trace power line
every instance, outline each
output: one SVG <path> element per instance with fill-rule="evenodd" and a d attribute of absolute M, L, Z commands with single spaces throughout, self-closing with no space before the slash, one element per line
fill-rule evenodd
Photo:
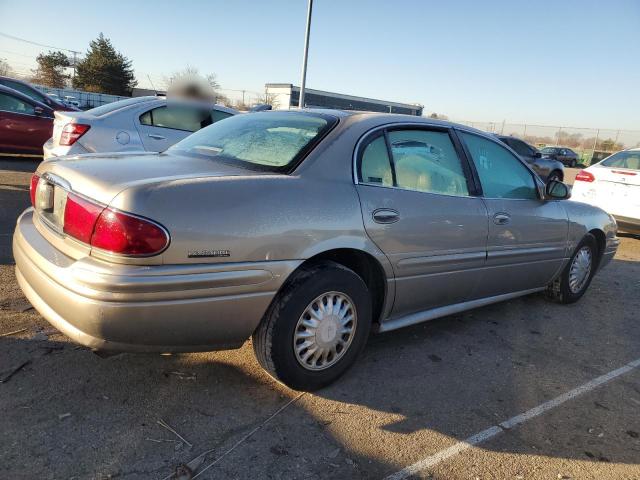
<path fill-rule="evenodd" d="M 77 51 L 60 47 L 57 47 L 49 45 L 43 44 L 29 40 L 18 37 L 1 32 L 0 31 L 0 35 L 10 39 L 23 42 L 42 47 L 66 51 L 78 54 L 82 52 Z"/>

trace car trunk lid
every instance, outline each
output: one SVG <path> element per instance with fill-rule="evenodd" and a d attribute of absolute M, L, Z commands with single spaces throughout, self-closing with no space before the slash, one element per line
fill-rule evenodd
<path fill-rule="evenodd" d="M 36 173 L 40 177 L 35 192 L 35 209 L 38 217 L 47 228 L 42 232 L 48 240 L 64 253 L 75 258 L 78 253 L 76 241 L 62 241 L 66 203 L 71 192 L 106 206 L 122 191 L 133 188 L 144 188 L 154 184 L 200 178 L 247 175 L 268 175 L 268 173 L 251 171 L 209 159 L 172 154 L 142 153 L 136 154 L 126 153 L 85 155 L 78 157 L 66 157 L 59 160 L 43 162 Z"/>
<path fill-rule="evenodd" d="M 637 216 L 637 212 L 640 211 L 640 170 L 624 168 L 608 167 L 600 166 L 589 170 L 595 177 L 594 186 L 605 210 L 614 215 L 627 216 Z"/>

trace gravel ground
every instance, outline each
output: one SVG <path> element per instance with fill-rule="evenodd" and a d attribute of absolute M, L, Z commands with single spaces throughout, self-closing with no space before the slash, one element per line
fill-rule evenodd
<path fill-rule="evenodd" d="M 259 369 L 248 343 L 236 351 L 164 356 L 122 354 L 102 359 L 54 330 L 27 303 L 15 281 L 10 245 L 15 218 L 28 203 L 28 180 L 37 163 L 32 161 L 0 159 L 0 335 L 25 329 L 0 340 L 0 479 L 130 479 L 165 478 L 178 466 L 207 451 L 203 466 L 216 463 L 197 478 L 349 479 L 382 478 L 640 357 L 639 289 L 640 285 L 640 238 L 625 235 L 615 260 L 595 278 L 588 294 L 576 305 L 562 306 L 547 302 L 542 295 L 533 295 L 371 338 L 361 360 L 341 381 L 317 393 L 301 395 L 274 382 Z M 422 471 L 411 478 L 452 479 L 640 479 L 640 369 L 636 368 L 604 385 Z M 182 439 L 157 422 L 166 422 Z"/>

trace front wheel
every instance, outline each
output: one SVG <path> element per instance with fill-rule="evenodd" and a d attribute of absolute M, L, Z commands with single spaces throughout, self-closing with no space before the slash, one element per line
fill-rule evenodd
<path fill-rule="evenodd" d="M 571 258 L 560 276 L 547 287 L 547 295 L 554 300 L 564 304 L 569 304 L 578 301 L 585 293 L 595 273 L 599 261 L 597 243 L 595 238 L 592 234 L 587 234 L 578 245 Z"/>
<path fill-rule="evenodd" d="M 292 388 L 300 390 L 314 390 L 324 387 L 339 378 L 354 362 L 366 343 L 371 325 L 371 297 L 366 285 L 355 272 L 337 263 L 328 261 L 309 266 L 305 266 L 295 273 L 275 299 L 253 335 L 253 348 L 259 363 L 271 376 Z"/>

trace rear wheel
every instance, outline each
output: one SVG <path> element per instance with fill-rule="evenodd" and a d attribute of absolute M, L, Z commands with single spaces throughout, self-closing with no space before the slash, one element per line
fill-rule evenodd
<path fill-rule="evenodd" d="M 275 299 L 253 335 L 253 348 L 259 363 L 271 376 L 292 388 L 302 390 L 314 390 L 327 385 L 341 376 L 354 362 L 366 343 L 371 324 L 371 296 L 363 280 L 353 271 L 337 263 L 328 261 L 301 268 L 295 273 Z"/>
<path fill-rule="evenodd" d="M 593 235 L 587 234 L 578 245 L 571 258 L 560 276 L 547 287 L 547 295 L 554 300 L 564 304 L 574 303 L 580 299 L 586 291 L 596 271 L 599 260 L 599 256 L 596 239 Z"/>
<path fill-rule="evenodd" d="M 577 163 L 575 159 L 571 159 L 573 160 L 570 160 L 570 166 L 571 168 L 575 168 Z"/>

